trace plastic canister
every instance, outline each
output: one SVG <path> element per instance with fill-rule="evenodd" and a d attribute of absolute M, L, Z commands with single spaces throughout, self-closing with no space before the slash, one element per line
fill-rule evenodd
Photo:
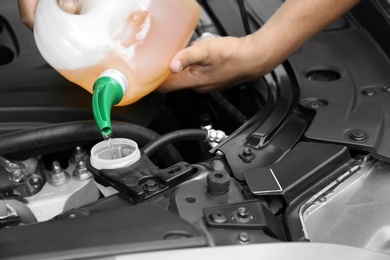
<path fill-rule="evenodd" d="M 46 61 L 66 78 L 92 93 L 95 82 L 104 71 L 115 69 L 124 75 L 128 82 L 128 87 L 118 105 L 125 105 L 133 103 L 151 92 L 161 84 L 169 74 L 168 66 L 175 53 L 186 46 L 196 25 L 200 15 L 200 8 L 195 0 L 78 0 L 78 9 L 76 14 L 70 14 L 62 11 L 55 0 L 40 0 L 36 12 L 34 27 L 35 40 L 39 50 Z"/>
<path fill-rule="evenodd" d="M 55 0 L 40 0 L 37 7 L 34 25 L 35 40 L 39 50 L 47 62 L 69 80 L 79 85 L 93 94 L 92 111 L 99 130 L 105 139 L 112 137 L 111 118 L 111 109 L 113 105 L 128 105 L 138 100 L 151 92 L 161 84 L 169 74 L 169 64 L 175 53 L 187 44 L 200 16 L 200 7 L 195 0 L 78 0 L 78 8 L 76 14 L 70 14 L 62 11 Z"/>

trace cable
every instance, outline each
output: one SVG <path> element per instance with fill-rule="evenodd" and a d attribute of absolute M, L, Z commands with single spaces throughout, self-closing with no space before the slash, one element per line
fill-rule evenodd
<path fill-rule="evenodd" d="M 175 142 L 187 140 L 199 140 L 206 141 L 208 136 L 208 131 L 203 129 L 183 129 L 185 130 L 180 130 L 176 131 L 163 135 L 157 139 L 149 143 L 142 148 L 142 151 L 148 156 L 149 156 L 156 152 L 160 149 L 169 144 L 171 144 Z"/>
<path fill-rule="evenodd" d="M 249 22 L 248 16 L 246 11 L 245 4 L 244 0 L 237 0 L 239 7 L 243 23 L 245 31 L 245 32 L 247 35 L 251 34 L 251 32 Z"/>

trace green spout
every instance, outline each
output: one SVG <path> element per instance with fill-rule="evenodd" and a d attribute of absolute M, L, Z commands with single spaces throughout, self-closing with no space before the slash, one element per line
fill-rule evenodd
<path fill-rule="evenodd" d="M 111 110 L 113 106 L 119 103 L 122 99 L 125 91 L 123 87 L 123 81 L 119 82 L 116 77 L 110 77 L 110 74 L 106 75 L 103 73 L 99 79 L 95 82 L 93 90 L 92 106 L 93 114 L 94 118 L 99 130 L 105 140 L 106 139 L 111 138 L 113 134 L 112 130 L 111 119 Z"/>

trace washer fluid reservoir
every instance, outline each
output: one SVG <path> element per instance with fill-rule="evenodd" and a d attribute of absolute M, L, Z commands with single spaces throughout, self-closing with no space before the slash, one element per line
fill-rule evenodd
<path fill-rule="evenodd" d="M 95 88 L 100 87 L 97 108 L 93 107 L 95 118 L 102 133 L 105 129 L 105 121 L 110 128 L 110 116 L 110 111 L 103 111 L 103 116 L 99 110 L 105 110 L 112 105 L 127 105 L 133 103 L 154 90 L 164 81 L 169 74 L 169 64 L 175 53 L 186 46 L 197 24 L 200 14 L 200 8 L 196 0 L 78 0 L 78 8 L 76 14 L 70 14 L 62 11 L 55 0 L 40 0 L 37 7 L 34 24 L 34 34 L 36 43 L 40 52 L 46 61 L 67 79 L 77 84 L 93 94 Z M 102 85 L 110 85 L 113 78 L 114 90 L 102 90 Z M 99 77 L 103 79 L 98 81 Z"/>
<path fill-rule="evenodd" d="M 136 142 L 132 140 L 123 138 L 115 138 L 111 139 L 97 143 L 96 145 L 92 147 L 91 152 L 90 162 L 93 167 L 99 170 L 104 169 L 116 169 L 128 166 L 133 164 L 138 161 L 141 157 L 141 153 Z"/>

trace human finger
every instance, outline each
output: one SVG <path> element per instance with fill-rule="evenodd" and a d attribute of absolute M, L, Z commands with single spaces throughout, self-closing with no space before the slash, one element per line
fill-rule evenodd
<path fill-rule="evenodd" d="M 171 71 L 172 72 L 176 74 L 181 72 L 184 69 L 192 65 L 204 65 L 207 61 L 207 47 L 208 49 L 207 44 L 197 43 L 176 53 L 171 62 L 169 67 Z"/>
<path fill-rule="evenodd" d="M 77 0 L 57 0 L 58 3 L 62 10 L 63 10 L 69 13 L 75 13 L 77 9 Z"/>
<path fill-rule="evenodd" d="M 23 23 L 31 30 L 33 30 L 34 20 L 35 13 L 37 4 L 38 4 L 38 0 L 18 0 L 18 3 L 20 18 L 22 22 Z"/>

